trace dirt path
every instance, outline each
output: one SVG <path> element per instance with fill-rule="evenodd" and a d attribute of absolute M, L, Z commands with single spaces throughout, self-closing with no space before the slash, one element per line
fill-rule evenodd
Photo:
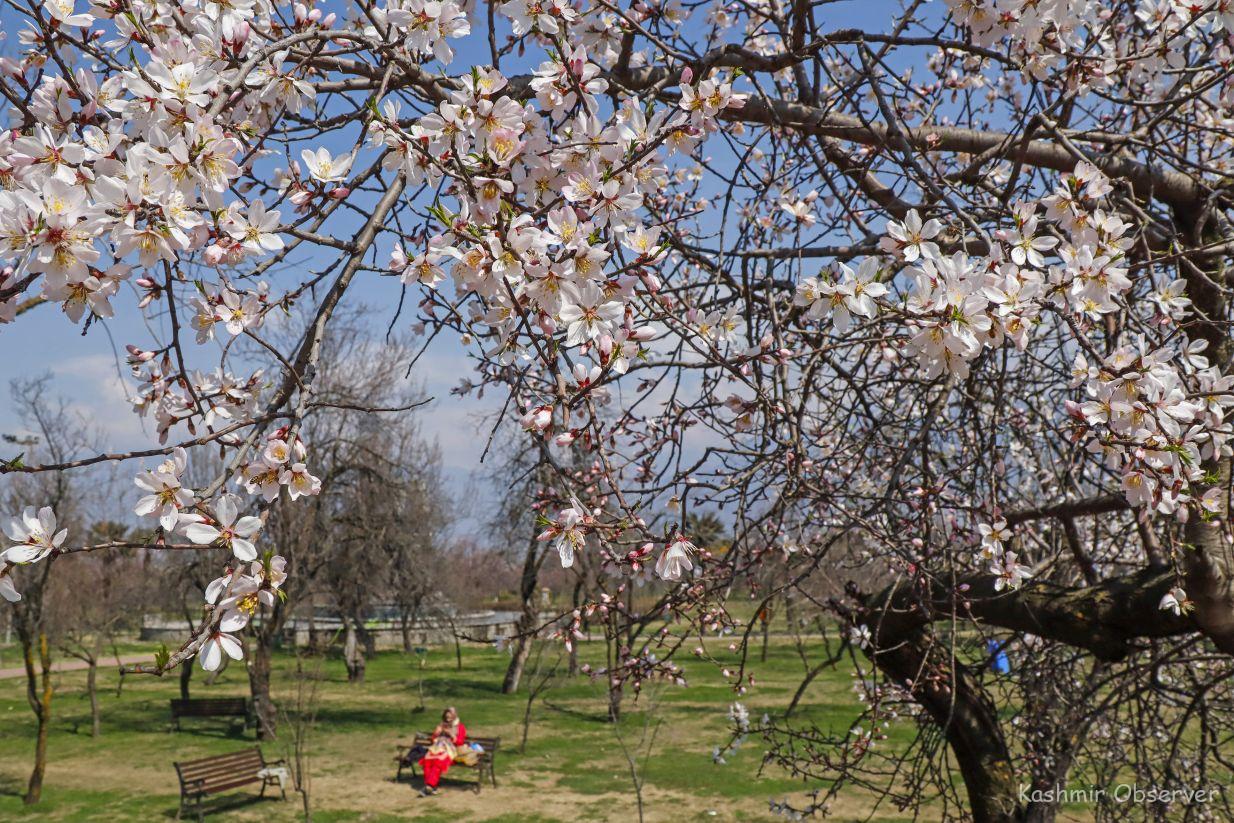
<path fill-rule="evenodd" d="M 85 661 L 74 659 L 55 661 L 52 665 L 53 672 L 77 671 L 87 669 L 88 665 Z M 25 675 L 25 667 L 14 667 L 10 668 L 0 668 L 0 679 L 20 677 Z M 120 662 L 125 665 L 135 663 L 150 662 L 151 654 L 145 654 L 121 656 Z M 109 657 L 99 663 L 100 669 L 110 669 L 114 667 L 115 657 Z"/>

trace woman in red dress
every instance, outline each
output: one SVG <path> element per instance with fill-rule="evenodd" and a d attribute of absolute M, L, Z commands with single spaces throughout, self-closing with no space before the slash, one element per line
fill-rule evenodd
<path fill-rule="evenodd" d="M 432 732 L 432 742 L 426 755 L 418 761 L 423 771 L 425 785 L 420 793 L 425 796 L 437 793 L 437 787 L 441 777 L 446 773 L 457 756 L 458 748 L 464 745 L 466 740 L 466 731 L 454 707 L 449 707 L 443 712 L 442 721 Z"/>

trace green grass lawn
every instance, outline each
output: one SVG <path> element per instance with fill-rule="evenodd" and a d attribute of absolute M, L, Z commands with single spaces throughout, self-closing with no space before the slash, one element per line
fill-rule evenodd
<path fill-rule="evenodd" d="M 499 687 L 508 656 L 491 648 L 466 649 L 458 671 L 452 647 L 431 649 L 422 675 L 426 709 L 417 712 L 419 668 L 415 656 L 383 651 L 370 661 L 364 685 L 348 685 L 341 660 L 330 658 L 321 663 L 319 719 L 312 741 L 312 799 L 316 821 L 440 820 L 515 821 L 634 820 L 637 816 L 628 768 L 611 725 L 605 721 L 606 696 L 602 685 L 582 676 L 559 679 L 535 707 L 527 751 L 517 752 L 526 695 L 500 695 Z M 24 695 L 24 679 L 0 679 L 0 820 L 145 821 L 173 819 L 179 800 L 173 762 L 253 746 L 253 732 L 239 733 L 222 720 L 185 721 L 184 731 L 168 733 L 168 699 L 178 694 L 177 678 L 128 677 L 121 696 L 114 695 L 117 676 L 110 666 L 102 673 L 103 735 L 91 739 L 83 672 L 57 673 L 48 771 L 42 804 L 29 809 L 20 802 L 31 763 L 35 725 Z M 647 820 L 768 820 L 767 801 L 814 788 L 770 766 L 760 774 L 763 748 L 755 736 L 723 765 L 712 763 L 712 749 L 728 740 L 727 708 L 735 698 L 712 663 L 686 661 L 690 687 L 659 686 L 636 701 L 628 698 L 622 727 L 628 743 L 635 746 L 653 701 L 653 719 L 662 723 L 644 773 Z M 446 704 L 455 705 L 472 734 L 503 737 L 496 764 L 500 788 L 476 795 L 457 784 L 428 800 L 415 797 L 417 783 L 392 783 L 394 744 L 433 724 Z M 826 672 L 814 681 L 795 718 L 843 733 L 859 712 L 848 669 Z M 755 720 L 765 711 L 782 712 L 799 683 L 803 668 L 791 646 L 776 642 L 766 663 L 755 664 L 757 687 L 743 699 Z M 217 820 L 299 820 L 299 803 L 264 802 L 238 804 L 212 817 Z M 193 678 L 193 696 L 247 695 L 247 676 L 235 664 L 208 688 L 200 671 Z M 277 655 L 274 694 L 287 707 L 296 691 L 293 655 Z M 838 819 L 866 818 L 868 808 L 860 792 L 846 792 Z M 287 756 L 285 740 L 261 744 L 268 759 Z M 906 724 L 892 730 L 891 746 L 904 743 L 913 730 Z M 601 648 L 584 646 L 582 659 L 600 655 Z M 874 820 L 900 819 L 889 807 Z"/>

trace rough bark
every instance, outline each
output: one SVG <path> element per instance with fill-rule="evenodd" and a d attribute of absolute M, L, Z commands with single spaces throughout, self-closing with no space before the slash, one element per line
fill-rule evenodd
<path fill-rule="evenodd" d="M 539 543 L 534 533 L 530 539 L 525 553 L 520 583 L 521 614 L 516 629 L 516 634 L 513 640 L 512 656 L 503 680 L 502 689 L 503 694 L 512 694 L 517 691 L 530 651 L 532 638 L 538 619 L 538 612 L 535 601 L 538 585 L 538 575 L 544 553 L 539 551 Z"/>
<path fill-rule="evenodd" d="M 40 670 L 36 676 L 34 653 L 34 644 L 27 644 L 25 662 L 28 686 L 28 699 L 37 716 L 37 727 L 34 765 L 23 800 L 28 806 L 40 802 L 47 761 L 47 744 L 50 725 L 53 691 L 51 675 L 51 660 L 46 632 L 40 632 L 37 639 Z"/>
<path fill-rule="evenodd" d="M 1187 593 L 1194 605 L 1195 624 L 1225 653 L 1234 655 L 1234 549 L 1225 538 L 1222 527 L 1229 514 L 1229 493 L 1220 495 L 1219 510 L 1213 519 L 1189 518 L 1184 531 L 1184 538 L 1189 548 L 1184 557 Z M 1194 312 L 1184 326 L 1190 338 L 1206 340 L 1209 344 L 1205 354 L 1213 364 L 1229 375 L 1234 359 L 1234 341 L 1230 337 L 1227 324 L 1228 304 L 1223 290 L 1225 263 L 1221 256 L 1198 257 L 1183 271 Z M 1231 232 L 1215 223 L 1218 218 L 1197 206 L 1175 208 L 1175 219 L 1188 234 L 1190 242 L 1198 247 L 1225 239 Z M 1202 466 L 1214 480 L 1213 486 L 1228 490 L 1231 482 L 1230 458 L 1204 461 Z"/>
<path fill-rule="evenodd" d="M 362 644 L 358 641 L 357 620 L 353 617 L 346 617 L 344 621 L 345 630 L 344 639 L 344 661 L 348 674 L 348 682 L 353 683 L 363 683 L 365 674 L 365 659 L 362 649 Z"/>
<path fill-rule="evenodd" d="M 954 754 L 966 787 L 973 819 L 978 823 L 1012 823 L 1023 820 L 1024 810 L 1018 805 L 1018 787 L 1010 753 L 1000 728 L 997 707 L 982 687 L 974 672 L 960 662 L 924 628 L 917 628 L 907 633 L 876 634 L 869 656 L 879 668 L 907 689 L 938 725 Z"/>
<path fill-rule="evenodd" d="M 272 665 L 272 652 L 270 643 L 260 640 L 267 632 L 263 631 L 257 633 L 253 650 L 248 662 L 248 671 L 253 709 L 255 715 L 257 740 L 271 740 L 276 738 L 277 714 L 276 706 L 272 698 L 270 689 Z"/>
<path fill-rule="evenodd" d="M 408 654 L 412 653 L 414 646 L 412 639 L 411 629 L 412 621 L 411 617 L 406 609 L 400 611 L 400 625 L 403 649 L 404 653 Z"/>
<path fill-rule="evenodd" d="M 512 642 L 511 659 L 503 679 L 502 694 L 513 694 L 517 692 L 530 652 L 531 640 L 525 633 L 535 627 L 525 627 L 525 620 L 521 617 L 518 626 L 518 633 Z"/>
<path fill-rule="evenodd" d="M 1158 608 L 1162 596 L 1176 583 L 1172 572 L 1156 569 L 1147 569 L 1131 575 L 1103 580 L 1096 585 L 1071 588 L 1035 583 L 1015 591 L 996 592 L 994 577 L 986 575 L 961 579 L 953 592 L 937 588 L 921 593 L 903 585 L 889 587 L 867 603 L 866 621 L 872 630 L 879 625 L 888 637 L 901 632 L 906 634 L 934 620 L 949 620 L 953 614 L 1010 630 L 1026 632 L 1088 650 L 1101 660 L 1116 661 L 1128 656 L 1136 639 L 1176 636 L 1195 631 L 1198 626 L 1189 618 Z"/>

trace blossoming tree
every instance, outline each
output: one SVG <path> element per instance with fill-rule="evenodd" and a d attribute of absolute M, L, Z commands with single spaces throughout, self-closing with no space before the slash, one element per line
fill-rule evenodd
<path fill-rule="evenodd" d="M 150 529 L 145 547 L 213 552 L 219 568 L 196 633 L 145 672 L 160 674 L 195 657 L 207 668 L 242 653 L 237 635 L 294 570 L 261 541 L 270 501 L 319 493 L 303 422 L 323 405 L 314 390 L 328 327 L 357 289 L 385 288 L 391 306 L 371 321 L 457 336 L 477 362 L 460 392 L 497 387 L 558 476 L 561 498 L 543 525 L 565 566 L 587 551 L 613 581 L 583 612 L 620 610 L 632 578 L 659 575 L 664 616 L 714 632 L 730 625 L 722 594 L 773 556 L 784 556 L 783 589 L 844 570 L 837 547 L 880 569 L 889 585 L 818 604 L 846 622 L 872 670 L 868 730 L 788 759 L 805 773 L 883 781 L 908 806 L 934 791 L 978 820 L 1048 819 L 1053 805 L 1020 799 L 1018 783 L 1056 783 L 1085 761 L 1183 781 L 1202 779 L 1230 733 L 1228 678 L 1234 645 L 1234 538 L 1229 525 L 1231 382 L 1227 260 L 1230 253 L 1231 7 L 1223 0 L 956 0 L 906 3 L 892 15 L 798 0 L 721 3 L 384 0 L 341 5 L 61 0 L 17 5 L 21 47 L 0 65 L 10 128 L 0 136 L 0 315 L 10 352 L 19 350 L 22 323 L 54 321 L 87 333 L 117 313 L 146 321 L 124 325 L 136 412 L 152 421 L 159 437 L 144 450 L 36 466 L 8 456 L 0 472 L 69 472 L 107 461 L 134 465 L 133 510 Z M 0 594 L 18 599 L 21 567 L 122 545 L 87 545 L 55 529 L 54 514 L 35 499 L 8 527 Z M 1131 704 L 1114 700 L 1098 721 L 1065 700 L 1068 694 L 1134 695 L 1141 714 L 1203 731 L 1129 745 L 1110 724 Z M 1032 640 L 1007 689 L 993 686 L 956 625 Z M 882 764 L 876 731 L 901 699 L 921 708 L 914 778 Z M 681 675 L 671 658 L 684 633 L 659 632 L 607 673 L 619 680 Z M 698 551 L 680 525 L 697 504 L 721 507 L 736 537 L 723 556 Z M 203 449 L 223 454 L 225 469 L 204 488 L 187 487 L 185 469 Z M 1072 709 L 1065 736 L 1046 733 L 1051 688 Z M 266 332 L 297 312 L 309 319 L 290 346 Z M 956 764 L 966 796 L 937 767 Z M 1151 713 L 1140 687 L 1159 689 Z"/>

